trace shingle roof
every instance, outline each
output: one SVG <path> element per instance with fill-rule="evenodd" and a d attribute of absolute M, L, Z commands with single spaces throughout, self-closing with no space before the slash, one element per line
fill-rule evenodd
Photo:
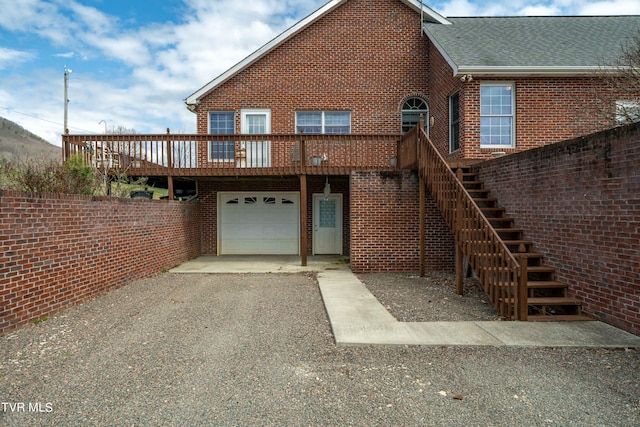
<path fill-rule="evenodd" d="M 633 37 L 640 37 L 640 16 L 560 16 L 554 17 L 493 17 L 447 18 L 451 25 L 424 23 L 425 31 L 452 67 L 455 74 L 467 73 L 488 74 L 530 74 L 561 73 L 570 74 L 590 72 L 603 66 L 611 65 L 620 57 L 622 46 L 633 42 Z"/>

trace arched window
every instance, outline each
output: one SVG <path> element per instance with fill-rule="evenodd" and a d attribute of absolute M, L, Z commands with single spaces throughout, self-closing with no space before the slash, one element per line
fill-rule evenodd
<path fill-rule="evenodd" d="M 407 100 L 402 107 L 402 133 L 405 133 L 417 125 L 421 114 L 423 114 L 425 118 L 425 129 L 426 131 L 428 112 L 428 105 L 424 99 L 416 97 L 414 97 Z"/>

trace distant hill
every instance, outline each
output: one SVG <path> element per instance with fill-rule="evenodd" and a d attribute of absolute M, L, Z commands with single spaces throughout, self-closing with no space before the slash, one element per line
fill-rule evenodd
<path fill-rule="evenodd" d="M 61 148 L 53 145 L 15 123 L 0 116 L 0 159 L 5 159 L 9 160 L 18 158 L 25 159 L 37 158 L 38 159 L 50 159 L 57 160 L 61 159 Z"/>

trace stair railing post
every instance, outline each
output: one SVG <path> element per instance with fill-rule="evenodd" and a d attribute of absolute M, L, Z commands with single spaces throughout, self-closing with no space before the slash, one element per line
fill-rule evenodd
<path fill-rule="evenodd" d="M 455 236 L 456 256 L 455 260 L 456 264 L 456 293 L 462 296 L 464 292 L 464 254 L 462 249 L 463 241 L 463 230 L 462 230 L 464 222 L 463 207 L 464 207 L 463 200 L 463 195 L 459 185 L 454 187 L 456 190 L 455 227 L 454 236 Z M 456 172 L 457 178 L 461 185 L 463 177 L 463 172 L 461 168 L 458 168 Z"/>
<path fill-rule="evenodd" d="M 516 306 L 515 308 L 516 320 L 523 321 L 528 321 L 528 303 L 527 305 L 528 291 L 527 285 L 528 279 L 528 275 L 527 268 L 528 260 L 526 256 L 521 254 L 517 256 L 520 268 L 520 275 L 518 279 L 516 293 Z"/>

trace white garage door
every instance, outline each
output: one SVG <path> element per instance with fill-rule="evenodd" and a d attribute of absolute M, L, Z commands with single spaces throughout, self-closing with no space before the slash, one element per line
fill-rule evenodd
<path fill-rule="evenodd" d="M 299 192 L 218 192 L 218 231 L 219 253 L 224 255 L 241 254 L 249 255 L 264 254 L 278 254 L 297 255 L 299 251 Z"/>

